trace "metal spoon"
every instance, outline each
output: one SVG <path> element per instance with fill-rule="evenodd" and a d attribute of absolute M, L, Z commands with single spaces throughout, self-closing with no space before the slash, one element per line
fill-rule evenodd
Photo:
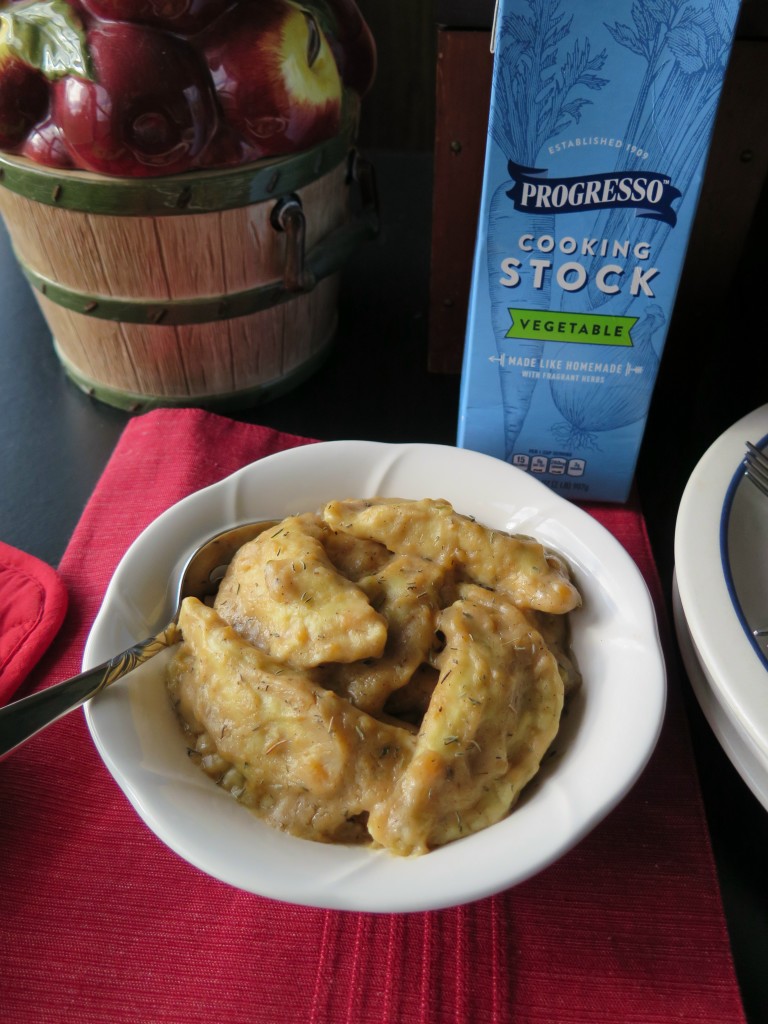
<path fill-rule="evenodd" d="M 176 605 L 173 618 L 161 631 L 88 671 L 18 700 L 0 709 L 0 760 L 49 725 L 96 695 L 102 690 L 163 650 L 183 639 L 177 623 L 180 607 L 184 597 L 193 596 L 201 600 L 215 593 L 227 566 L 238 549 L 265 529 L 275 524 L 277 520 L 264 520 L 241 525 L 214 535 L 195 550 L 183 569 L 176 592 Z"/>

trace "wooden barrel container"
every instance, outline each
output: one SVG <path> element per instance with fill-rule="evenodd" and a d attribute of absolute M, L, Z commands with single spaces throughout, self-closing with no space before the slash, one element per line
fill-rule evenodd
<path fill-rule="evenodd" d="M 46 169 L 23 159 L 0 155 L 0 208 L 19 264 L 33 288 L 66 372 L 84 391 L 109 404 L 133 410 L 172 405 L 251 406 L 295 386 L 320 364 L 336 331 L 339 270 L 360 241 L 376 232 L 376 212 L 369 167 L 350 147 L 348 139 L 340 136 L 305 153 L 230 169 L 148 179 L 111 178 L 86 172 Z"/>

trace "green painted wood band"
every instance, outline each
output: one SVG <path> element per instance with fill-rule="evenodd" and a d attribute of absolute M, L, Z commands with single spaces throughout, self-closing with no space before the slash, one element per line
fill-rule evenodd
<path fill-rule="evenodd" d="M 259 312 L 288 301 L 312 290 L 318 281 L 340 270 L 359 243 L 374 236 L 379 226 L 376 211 L 370 210 L 327 235 L 308 252 L 305 259 L 306 285 L 300 292 L 288 291 L 280 281 L 238 292 L 220 295 L 163 302 L 85 294 L 65 287 L 39 274 L 19 259 L 19 265 L 30 284 L 50 301 L 74 312 L 98 319 L 148 325 L 190 325 L 225 320 Z"/>
<path fill-rule="evenodd" d="M 54 338 L 54 348 L 65 372 L 75 385 L 90 396 L 105 404 L 131 412 L 144 412 L 156 408 L 196 407 L 224 412 L 256 407 L 294 389 L 315 373 L 328 357 L 333 345 L 332 334 L 316 352 L 298 367 L 279 378 L 272 379 L 261 384 L 232 392 L 207 395 L 177 396 L 150 395 L 125 391 L 92 380 L 83 374 L 64 356 Z"/>
<path fill-rule="evenodd" d="M 190 171 L 185 174 L 154 178 L 116 178 L 78 171 L 65 171 L 42 167 L 22 158 L 0 154 L 0 185 L 33 201 L 58 208 L 111 216 L 154 216 L 196 214 L 237 208 L 277 198 L 305 187 L 335 168 L 348 156 L 351 143 L 351 133 L 346 132 L 312 149 L 283 158 L 263 161 L 229 169 L 212 171 Z"/>

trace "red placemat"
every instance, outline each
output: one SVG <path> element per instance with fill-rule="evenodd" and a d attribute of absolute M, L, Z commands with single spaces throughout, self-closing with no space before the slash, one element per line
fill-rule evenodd
<path fill-rule="evenodd" d="M 621 805 L 570 853 L 530 881 L 494 897 L 450 910 L 397 916 L 331 912 L 284 905 L 232 889 L 187 865 L 158 841 L 137 817 L 95 753 L 81 713 L 69 715 L 0 764 L 0 1002 L 3 1024 L 44 1022 L 284 1024 L 665 1024 L 675 1020 L 730 1024 L 743 1021 L 697 778 L 675 680 L 661 741 L 644 775 Z M 78 672 L 83 645 L 109 579 L 128 545 L 149 522 L 174 501 L 264 455 L 306 440 L 194 410 L 159 410 L 131 420 L 82 517 L 59 569 L 70 595 L 70 610 L 56 642 L 38 666 L 27 688 L 45 685 Z M 602 507 L 591 510 L 633 555 L 658 599 L 659 585 L 641 514 L 632 508 Z"/>

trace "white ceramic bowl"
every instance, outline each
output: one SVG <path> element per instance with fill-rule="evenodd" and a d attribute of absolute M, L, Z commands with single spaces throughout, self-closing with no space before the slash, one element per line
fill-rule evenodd
<path fill-rule="evenodd" d="M 620 544 L 589 515 L 522 472 L 492 457 L 447 446 L 341 441 L 296 448 L 263 459 L 178 503 L 157 519 L 131 546 L 117 569 L 85 648 L 84 667 L 91 667 L 156 630 L 171 614 L 171 595 L 185 558 L 207 535 L 240 522 L 314 509 L 330 498 L 377 496 L 440 497 L 493 528 L 533 535 L 568 558 L 585 603 L 573 617 L 573 646 L 585 679 L 556 740 L 557 756 L 549 759 L 507 820 L 421 857 L 399 858 L 382 851 L 314 843 L 271 830 L 210 780 L 186 755 L 186 744 L 165 694 L 162 655 L 111 687 L 85 708 L 89 729 L 104 762 L 148 826 L 173 850 L 203 871 L 238 888 L 296 904 L 372 912 L 403 912 L 432 909 L 468 902 L 512 886 L 538 872 L 570 849 L 622 799 L 642 771 L 656 743 L 665 706 L 665 670 L 651 598 L 637 567 Z"/>

